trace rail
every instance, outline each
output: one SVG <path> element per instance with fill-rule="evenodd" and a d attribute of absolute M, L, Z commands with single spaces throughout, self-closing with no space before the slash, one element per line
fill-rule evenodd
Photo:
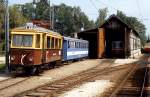
<path fill-rule="evenodd" d="M 146 68 L 144 75 L 142 87 L 140 95 L 140 97 L 143 97 L 143 94 L 145 86 L 147 76 L 148 72 L 148 68 Z"/>
<path fill-rule="evenodd" d="M 147 67 L 149 66 L 147 66 L 149 62 L 148 63 L 147 59 L 142 59 L 146 61 L 144 61 L 141 63 L 136 64 L 127 75 L 125 78 L 124 77 L 122 81 L 121 79 L 118 85 L 119 86 L 114 87 L 114 90 L 110 91 L 108 95 L 110 96 L 108 97 L 123 97 L 121 96 L 128 97 L 130 95 L 134 95 L 134 97 L 135 97 L 135 94 L 139 96 L 137 97 L 146 97 L 144 96 L 145 92 L 144 94 L 145 89 L 145 85 L 147 81 L 146 80 L 148 72 L 148 68 Z M 138 72 L 140 74 L 138 78 L 134 75 L 137 75 Z M 133 81 L 138 81 L 138 83 L 134 84 L 132 84 L 133 83 L 135 82 Z M 143 65 L 138 65 L 138 64 L 142 64 Z M 131 83 L 130 85 L 130 81 Z"/>
<path fill-rule="evenodd" d="M 115 97 L 124 84 L 133 73 L 134 73 L 135 69 L 137 69 L 137 64 L 136 66 L 131 69 L 131 70 L 125 78 L 120 84 L 109 97 Z"/>

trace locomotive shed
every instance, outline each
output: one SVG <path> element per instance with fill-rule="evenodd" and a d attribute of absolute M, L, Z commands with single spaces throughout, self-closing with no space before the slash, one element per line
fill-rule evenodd
<path fill-rule="evenodd" d="M 87 30 L 80 32 L 76 33 L 76 36 L 79 38 L 84 39 L 89 41 L 89 57 L 92 58 L 126 58 L 130 57 L 134 58 L 135 56 L 140 55 L 141 42 L 139 34 L 132 28 L 130 27 L 126 24 L 118 17 L 114 15 L 111 15 L 100 27 L 93 29 Z"/>

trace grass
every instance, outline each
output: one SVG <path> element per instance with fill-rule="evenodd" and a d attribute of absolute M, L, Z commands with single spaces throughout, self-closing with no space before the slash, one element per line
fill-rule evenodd
<path fill-rule="evenodd" d="M 5 69 L 5 64 L 0 64 L 0 71 L 4 69 Z"/>

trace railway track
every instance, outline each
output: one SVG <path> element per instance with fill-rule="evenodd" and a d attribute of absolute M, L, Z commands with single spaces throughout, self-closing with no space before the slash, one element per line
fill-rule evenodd
<path fill-rule="evenodd" d="M 57 81 L 49 84 L 44 85 L 46 86 L 39 87 L 35 89 L 21 93 L 21 94 L 14 95 L 14 97 L 56 97 L 61 94 L 65 92 L 70 90 L 71 89 L 75 86 L 79 85 L 85 82 L 90 81 L 95 78 L 98 77 L 103 76 L 105 74 L 119 70 L 126 69 L 124 68 L 129 68 L 130 66 L 133 67 L 132 65 L 125 65 L 113 67 L 113 64 L 112 64 L 108 65 L 109 66 L 103 68 L 102 70 L 102 68 L 98 68 L 96 67 L 90 70 L 77 74 L 73 75 L 63 79 Z"/>
<path fill-rule="evenodd" d="M 31 78 L 29 77 L 13 77 L 6 79 L 2 81 L 0 81 L 0 91 L 2 91 L 6 89 L 10 88 L 19 84 Z"/>
<path fill-rule="evenodd" d="M 145 68 L 139 69 L 140 70 L 136 71 L 140 73 L 138 78 L 138 76 L 135 75 L 130 77 L 127 81 L 123 88 L 121 88 L 121 90 L 117 93 L 117 97 L 145 97 L 144 94 L 145 96 L 144 92 L 145 92 L 144 88 L 145 90 L 145 84 L 146 80 L 145 80 L 147 76 L 147 71 L 148 71 L 146 67 Z M 132 83 L 135 83 L 131 85 L 128 85 Z M 136 78 L 134 77 L 136 76 Z"/>
<path fill-rule="evenodd" d="M 121 80 L 118 83 L 114 88 L 113 90 L 106 93 L 103 97 L 150 97 L 145 95 L 147 95 L 146 93 L 149 91 L 150 91 L 150 89 L 148 90 L 146 86 L 146 83 L 148 86 L 147 82 L 149 69 L 147 65 L 149 63 L 145 62 L 143 64 L 133 67 L 135 68 L 131 70 L 126 77 Z"/>

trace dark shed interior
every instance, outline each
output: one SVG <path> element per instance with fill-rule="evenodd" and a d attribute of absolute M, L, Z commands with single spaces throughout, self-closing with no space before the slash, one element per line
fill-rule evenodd
<path fill-rule="evenodd" d="M 105 29 L 105 57 L 110 58 L 116 57 L 123 58 L 125 57 L 124 46 L 125 48 L 124 44 L 125 46 L 125 26 L 119 21 L 117 21 L 119 20 L 115 18 L 111 18 L 111 21 L 110 19 L 108 23 L 107 21 L 104 25 L 100 26 Z M 116 42 L 120 42 L 123 44 L 120 44 L 120 48 L 117 49 L 119 50 L 114 51 L 113 48 L 113 43 L 114 43 Z M 119 52 L 116 52 L 117 51 Z"/>
<path fill-rule="evenodd" d="M 97 35 L 98 29 L 91 29 L 93 30 L 89 30 L 79 33 L 78 34 L 78 38 L 85 39 L 83 40 L 88 40 L 89 42 L 89 58 L 97 58 L 97 50 L 98 46 L 97 43 L 98 45 L 97 40 Z"/>

